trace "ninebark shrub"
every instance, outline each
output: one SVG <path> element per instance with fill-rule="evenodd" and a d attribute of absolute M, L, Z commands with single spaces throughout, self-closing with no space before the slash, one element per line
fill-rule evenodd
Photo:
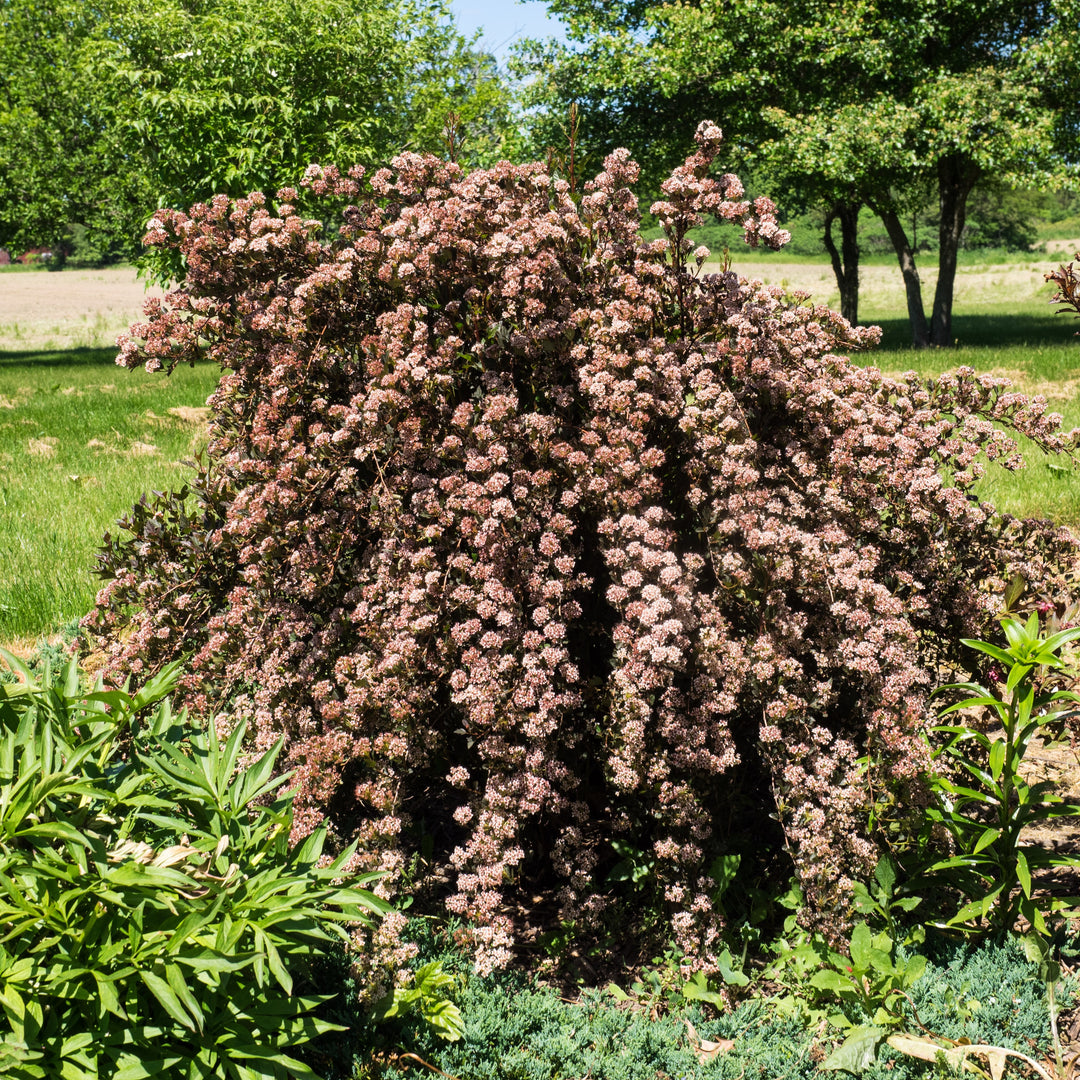
<path fill-rule="evenodd" d="M 717 855 L 772 845 L 790 852 L 813 914 L 836 919 L 852 873 L 868 871 L 876 856 L 866 813 L 876 790 L 916 780 L 924 763 L 928 694 L 959 655 L 956 638 L 985 635 L 1013 572 L 1053 589 L 1075 553 L 1071 540 L 1050 524 L 1004 518 L 970 492 L 985 458 L 1020 465 L 1008 428 L 1052 452 L 1073 447 L 1041 403 L 967 368 L 931 381 L 887 377 L 836 354 L 874 344 L 878 330 L 854 328 L 825 308 L 725 272 L 709 275 L 685 234 L 707 214 L 741 225 L 749 243 L 786 241 L 767 198 L 748 203 L 735 176 L 709 177 L 721 132 L 703 123 L 694 155 L 671 175 L 654 207 L 667 239 L 643 241 L 629 155 L 617 151 L 580 198 L 539 163 L 464 174 L 455 164 L 407 153 L 373 176 L 311 166 L 301 191 L 158 213 L 147 241 L 182 253 L 188 276 L 122 339 L 119 364 L 171 371 L 180 362 L 220 363 L 209 450 L 190 491 L 144 500 L 102 552 L 105 585 L 87 622 L 108 650 L 113 673 L 140 677 L 187 654 L 187 703 L 228 723 L 247 719 L 263 748 L 284 732 L 299 785 L 302 829 L 328 817 L 342 836 L 360 836 L 369 865 L 417 871 L 448 883 L 448 908 L 470 918 L 481 968 L 506 962 L 513 935 L 534 917 L 508 904 L 515 888 L 549 889 L 545 918 L 596 924 L 625 878 L 665 913 L 680 945 L 706 966 L 723 931 L 708 867 Z M 630 849 L 648 876 L 610 872 Z"/>

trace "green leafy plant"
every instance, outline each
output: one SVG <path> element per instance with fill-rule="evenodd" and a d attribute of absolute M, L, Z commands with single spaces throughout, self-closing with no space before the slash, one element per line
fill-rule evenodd
<path fill-rule="evenodd" d="M 717 976 L 710 977 L 700 970 L 688 978 L 683 967 L 684 955 L 677 946 L 671 945 L 662 956 L 653 958 L 652 965 L 644 970 L 627 991 L 612 983 L 605 990 L 620 1003 L 628 1003 L 654 1017 L 667 1012 L 679 1012 L 688 1002 L 701 1002 L 712 1005 L 719 1010 L 726 1010 L 730 1003 L 729 998 L 719 987 L 746 987 L 750 980 L 726 948 L 716 958 Z"/>
<path fill-rule="evenodd" d="M 449 994 L 455 983 L 454 977 L 444 970 L 440 961 L 432 961 L 419 968 L 405 986 L 398 986 L 375 1006 L 374 1017 L 380 1020 L 407 1015 L 413 1013 L 418 1014 L 431 1028 L 439 1038 L 450 1042 L 459 1040 L 464 1034 L 464 1021 L 459 1008 L 450 998 Z"/>
<path fill-rule="evenodd" d="M 1058 1017 L 1057 987 L 1062 977 L 1061 966 L 1055 958 L 1050 941 L 1044 936 L 1037 933 L 1030 933 L 1021 938 L 1028 961 L 1038 965 L 1039 977 L 1046 987 L 1049 1022 L 1055 1057 L 1055 1063 L 1059 1076 L 1065 1076 L 1064 1056 L 1057 1023 Z"/>
<path fill-rule="evenodd" d="M 808 977 L 805 989 L 818 991 L 840 1003 L 841 1009 L 827 1014 L 828 1024 L 846 1031 L 844 1043 L 820 1064 L 822 1069 L 858 1072 L 876 1060 L 877 1051 L 890 1032 L 903 1024 L 905 1017 L 898 1003 L 909 999 L 908 990 L 926 972 L 927 958 L 921 954 L 902 956 L 888 930 L 873 934 L 865 922 L 858 922 L 852 931 L 848 956 L 831 948 L 817 935 L 794 951 L 791 958 L 810 965 L 816 959 L 821 966 Z"/>
<path fill-rule="evenodd" d="M 367 890 L 340 884 L 352 849 L 323 865 L 323 830 L 290 847 L 291 799 L 276 796 L 288 777 L 273 775 L 280 743 L 249 763 L 240 760 L 245 728 L 240 724 L 225 742 L 171 711 L 167 698 L 179 674 L 173 664 L 135 694 L 97 687 L 85 692 L 74 659 L 54 678 L 48 665 L 40 683 L 13 655 L 2 654 L 24 682 L 0 686 L 0 1067 L 13 1080 L 102 1077 L 130 1080 L 151 1076 L 241 1080 L 316 1076 L 291 1053 L 332 1026 L 314 1014 L 325 996 L 300 993 L 300 982 L 313 956 L 337 935 L 347 937 L 339 923 L 365 922 L 390 908 Z"/>
<path fill-rule="evenodd" d="M 925 928 L 920 925 L 906 927 L 902 921 L 902 916 L 909 914 L 923 902 L 921 897 L 903 894 L 898 891 L 899 869 L 895 859 L 886 853 L 878 860 L 871 883 L 854 882 L 852 896 L 854 909 L 861 914 L 876 918 L 882 922 L 891 939 L 906 944 L 920 944 L 925 938 Z"/>
<path fill-rule="evenodd" d="M 656 858 L 649 853 L 624 840 L 613 839 L 609 842 L 620 859 L 607 875 L 607 882 L 612 883 L 628 883 L 633 890 L 642 890 L 655 885 Z"/>
<path fill-rule="evenodd" d="M 1001 622 L 1007 641 L 1006 648 L 981 640 L 963 639 L 964 644 L 990 657 L 1001 669 L 1002 690 L 970 682 L 945 685 L 937 692 L 962 691 L 966 696 L 941 712 L 943 718 L 971 708 L 988 709 L 1001 728 L 985 730 L 955 720 L 932 729 L 946 741 L 934 752 L 936 759 L 951 766 L 951 776 L 943 770 L 929 777 L 937 801 L 926 810 L 927 823 L 947 829 L 956 850 L 951 857 L 935 860 L 923 870 L 960 893 L 966 901 L 944 925 L 970 931 L 1012 929 L 1021 914 L 1040 934 L 1048 933 L 1045 915 L 1067 905 L 1063 900 L 1033 895 L 1033 872 L 1052 866 L 1077 865 L 1080 860 L 1021 842 L 1021 830 L 1047 821 L 1080 813 L 1080 807 L 1067 804 L 1054 792 L 1051 780 L 1029 785 L 1020 770 L 1031 740 L 1042 728 L 1059 725 L 1066 710 L 1080 698 L 1073 692 L 1055 688 L 1045 677 L 1048 672 L 1062 673 L 1066 666 L 1059 652 L 1067 643 L 1080 637 L 1080 626 L 1043 636 L 1037 613 L 1032 613 L 1025 623 L 1007 616 Z"/>
<path fill-rule="evenodd" d="M 762 944 L 763 928 L 775 911 L 775 889 L 752 875 L 742 863 L 742 856 L 737 853 L 729 853 L 715 858 L 709 867 L 708 876 L 716 883 L 710 895 L 714 908 L 723 918 L 729 935 L 742 945 L 739 967 L 745 969 L 750 951 Z"/>
<path fill-rule="evenodd" d="M 896 1007 L 912 984 L 924 974 L 927 962 L 925 956 L 917 954 L 904 958 L 898 955 L 895 942 L 886 930 L 875 935 L 863 921 L 855 925 L 851 936 L 848 955 L 823 946 L 817 939 L 810 945 L 824 965 L 809 978 L 809 985 L 836 997 L 844 1007 L 853 1006 L 861 1013 L 870 1018 L 875 1026 L 895 1026 L 904 1019 Z M 834 1025 L 842 1028 L 852 1026 L 847 1012 L 840 1011 L 829 1018 Z"/>

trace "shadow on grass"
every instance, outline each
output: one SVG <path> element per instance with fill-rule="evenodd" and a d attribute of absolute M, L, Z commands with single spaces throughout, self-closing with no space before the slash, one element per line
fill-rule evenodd
<path fill-rule="evenodd" d="M 22 351 L 4 350 L 0 351 L 0 368 L 31 365 L 46 368 L 60 368 L 114 366 L 118 350 L 114 347 L 94 348 L 84 347 L 59 350 L 34 350 Z"/>
<path fill-rule="evenodd" d="M 1066 314 L 1059 317 L 1051 313 L 1044 314 L 1034 313 L 980 312 L 953 315 L 953 338 L 960 347 L 1003 347 L 1024 346 L 1039 347 L 1076 345 L 1080 362 L 1080 340 L 1075 336 L 1080 329 L 1080 322 Z M 867 316 L 864 322 L 882 326 L 883 334 L 880 348 L 890 350 L 913 350 L 910 323 L 906 318 L 876 319 Z"/>

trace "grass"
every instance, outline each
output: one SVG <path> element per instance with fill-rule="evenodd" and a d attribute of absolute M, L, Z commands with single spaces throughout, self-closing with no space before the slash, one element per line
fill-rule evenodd
<path fill-rule="evenodd" d="M 927 377 L 964 365 L 1010 379 L 1018 391 L 1047 398 L 1048 411 L 1060 413 L 1066 430 L 1080 425 L 1080 321 L 1057 313 L 1048 303 L 1052 289 L 1042 278 L 1042 266 L 973 263 L 958 274 L 953 324 L 954 349 L 913 350 L 899 275 L 864 274 L 860 298 L 860 322 L 882 326 L 882 343 L 876 350 L 855 358 L 892 374 L 914 370 Z M 1080 526 L 1080 472 L 1070 463 L 1047 455 L 1022 441 L 1028 467 L 1016 474 L 991 465 L 976 491 L 1002 511 L 1022 517 L 1048 518 L 1073 527 Z M 737 272 L 789 287 L 809 289 L 820 300 L 837 309 L 840 302 L 829 266 L 803 266 L 793 263 L 780 267 L 756 261 L 734 264 Z M 923 277 L 924 301 L 931 299 L 933 278 Z"/>
<path fill-rule="evenodd" d="M 179 369 L 171 378 L 116 368 L 114 348 L 73 348 L 57 352 L 0 352 L 0 600 L 0 640 L 12 644 L 41 635 L 88 611 L 98 586 L 92 574 L 95 552 L 103 533 L 129 509 L 142 491 L 180 486 L 191 470 L 181 463 L 205 446 L 205 425 L 187 410 L 202 407 L 217 380 L 216 368 Z"/>
<path fill-rule="evenodd" d="M 92 316 L 84 315 L 77 319 L 69 319 L 62 322 L 40 323 L 14 321 L 0 325 L 0 339 L 26 354 L 55 353 L 73 350 L 93 350 L 103 341 L 114 340 L 120 331 L 127 330 L 129 320 L 97 313 Z"/>
<path fill-rule="evenodd" d="M 1014 304 L 1011 311 L 996 306 L 968 309 L 953 320 L 958 347 L 944 350 L 915 350 L 910 347 L 908 320 L 868 311 L 868 319 L 883 326 L 883 345 L 866 359 L 888 373 L 915 370 L 928 377 L 962 365 L 1010 378 L 1016 390 L 1046 398 L 1049 411 L 1061 414 L 1065 430 L 1080 426 L 1080 340 L 1075 336 L 1078 326 L 1072 318 L 1056 317 L 1043 300 Z M 1048 456 L 1024 441 L 1022 445 L 1028 467 L 1014 474 L 991 464 L 976 493 L 1003 511 L 1019 516 L 1048 518 L 1072 526 L 1080 526 L 1080 473 L 1070 462 Z"/>

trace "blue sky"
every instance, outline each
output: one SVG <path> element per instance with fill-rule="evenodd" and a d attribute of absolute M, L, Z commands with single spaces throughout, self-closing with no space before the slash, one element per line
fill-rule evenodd
<path fill-rule="evenodd" d="M 556 19 L 548 18 L 545 4 L 539 0 L 453 0 L 451 6 L 461 32 L 468 36 L 478 30 L 482 30 L 482 44 L 502 62 L 506 57 L 510 47 L 516 39 L 527 37 L 563 36 L 562 24 Z"/>

